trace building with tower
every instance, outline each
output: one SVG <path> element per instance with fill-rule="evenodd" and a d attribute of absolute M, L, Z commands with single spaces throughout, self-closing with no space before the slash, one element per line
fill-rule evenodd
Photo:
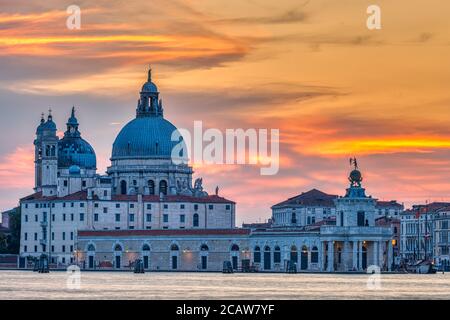
<path fill-rule="evenodd" d="M 75 263 L 87 270 L 131 268 L 137 259 L 142 260 L 146 270 L 221 271 L 224 261 L 229 261 L 234 269 L 251 267 L 262 271 L 283 272 L 289 267 L 299 271 L 334 272 L 365 271 L 371 264 L 388 271 L 392 265 L 392 228 L 376 226 L 377 200 L 367 195 L 362 185 L 362 175 L 354 158 L 352 162 L 354 167 L 349 176 L 350 185 L 344 196 L 330 195 L 314 189 L 273 206 L 273 215 L 270 224 L 253 225 L 248 228 L 236 228 L 235 223 L 235 203 L 216 194 L 210 195 L 203 189 L 201 177 L 192 182 L 193 172 L 183 148 L 176 148 L 184 143 L 175 126 L 164 118 L 163 104 L 149 69 L 147 80 L 142 87 L 137 105 L 135 118 L 125 125 L 115 139 L 112 148 L 111 163 L 105 174 L 97 174 L 95 150 L 81 135 L 75 109 L 72 108 L 63 138 L 56 136 L 57 126 L 51 114 L 42 118 L 36 131 L 35 148 L 35 182 L 34 193 L 20 200 L 22 222 L 20 252 L 22 259 L 47 255 L 52 265 L 65 266 Z"/>

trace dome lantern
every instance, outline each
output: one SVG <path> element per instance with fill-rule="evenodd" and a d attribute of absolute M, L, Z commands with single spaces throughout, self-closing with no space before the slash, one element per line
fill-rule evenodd
<path fill-rule="evenodd" d="M 152 70 L 149 66 L 147 82 L 143 84 L 140 94 L 140 98 L 138 101 L 136 112 L 136 117 L 163 117 L 162 104 L 158 101 L 160 101 L 159 97 L 159 93 L 156 85 L 152 81 Z"/>

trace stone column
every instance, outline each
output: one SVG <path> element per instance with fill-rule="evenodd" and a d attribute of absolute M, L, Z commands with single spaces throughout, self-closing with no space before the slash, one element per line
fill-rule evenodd
<path fill-rule="evenodd" d="M 359 254 L 358 261 L 358 270 L 362 270 L 362 249 L 363 241 L 359 241 L 358 250 Z"/>
<path fill-rule="evenodd" d="M 373 246 L 373 259 L 372 264 L 375 265 L 379 265 L 378 258 L 378 243 L 379 242 L 376 241 L 372 242 Z"/>
<path fill-rule="evenodd" d="M 343 252 L 343 260 L 344 270 L 346 273 L 349 269 L 349 264 L 350 248 L 349 241 L 344 241 Z"/>
<path fill-rule="evenodd" d="M 324 261 L 323 256 L 323 247 L 324 243 L 321 241 L 319 244 L 319 253 L 318 251 L 319 257 L 319 261 L 318 259 L 319 265 L 319 271 L 323 271 L 323 266 L 324 262 L 322 261 Z"/>
<path fill-rule="evenodd" d="M 379 252 L 379 264 L 380 268 L 383 268 L 385 262 L 384 257 L 385 247 L 387 250 L 387 243 L 382 241 L 381 240 L 378 244 Z M 386 260 L 386 265 L 387 263 L 387 258 Z"/>
<path fill-rule="evenodd" d="M 328 241 L 328 270 L 326 271 L 333 272 L 334 270 L 334 246 L 333 241 Z"/>
<path fill-rule="evenodd" d="M 352 264 L 352 269 L 354 270 L 358 270 L 358 262 L 357 258 L 358 246 L 358 241 L 353 241 L 353 245 Z"/>
<path fill-rule="evenodd" d="M 387 244 L 387 265 L 388 271 L 392 271 L 393 257 L 393 250 L 392 241 L 388 241 Z"/>

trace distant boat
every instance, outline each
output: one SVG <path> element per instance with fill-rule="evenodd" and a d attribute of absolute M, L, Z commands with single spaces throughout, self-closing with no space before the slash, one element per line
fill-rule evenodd
<path fill-rule="evenodd" d="M 408 272 L 412 273 L 423 274 L 432 274 L 436 273 L 436 270 L 432 261 L 426 260 L 419 260 L 412 264 L 407 267 Z"/>

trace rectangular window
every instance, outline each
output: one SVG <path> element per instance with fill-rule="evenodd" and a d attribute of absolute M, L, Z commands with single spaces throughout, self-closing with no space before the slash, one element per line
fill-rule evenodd
<path fill-rule="evenodd" d="M 196 210 L 197 212 L 198 208 L 198 204 L 195 204 L 194 206 L 194 210 Z"/>
<path fill-rule="evenodd" d="M 35 222 L 38 222 L 38 215 L 35 215 Z"/>
<path fill-rule="evenodd" d="M 74 207 L 74 203 L 72 201 L 71 206 L 72 207 Z"/>
<path fill-rule="evenodd" d="M 97 204 L 96 202 L 94 205 L 95 208 L 98 208 L 99 206 L 98 202 Z"/>
<path fill-rule="evenodd" d="M 80 205 L 80 207 L 84 207 L 84 203 L 81 202 Z"/>
<path fill-rule="evenodd" d="M 72 212 L 71 217 L 71 221 L 74 221 L 74 214 Z"/>
<path fill-rule="evenodd" d="M 211 204 L 208 206 L 209 210 L 213 210 L 214 206 Z"/>
<path fill-rule="evenodd" d="M 35 208 L 39 208 L 39 204 L 37 202 L 35 205 Z"/>
<path fill-rule="evenodd" d="M 27 246 L 25 244 L 24 248 L 24 252 L 27 252 Z"/>
<path fill-rule="evenodd" d="M 164 209 L 168 209 L 168 204 L 164 204 Z"/>
<path fill-rule="evenodd" d="M 66 203 L 64 202 L 63 201 L 62 207 L 65 208 L 66 207 Z"/>
<path fill-rule="evenodd" d="M 37 252 L 37 246 L 35 244 L 34 248 L 34 252 Z"/>
<path fill-rule="evenodd" d="M 52 241 L 54 241 L 54 231 L 53 233 L 52 231 L 51 236 Z"/>
<path fill-rule="evenodd" d="M 180 207 L 180 209 L 183 209 L 181 210 L 185 209 L 185 204 L 181 204 Z"/>
<path fill-rule="evenodd" d="M 82 182 L 82 186 L 83 188 L 86 187 L 86 182 L 84 179 Z"/>
<path fill-rule="evenodd" d="M 153 227 L 150 226 L 146 226 L 146 229 L 149 230 Z"/>
<path fill-rule="evenodd" d="M 25 208 L 28 208 L 28 204 L 25 204 Z"/>
<path fill-rule="evenodd" d="M 226 209 L 227 211 L 230 210 L 231 206 L 230 205 L 226 205 Z"/>
<path fill-rule="evenodd" d="M 129 229 L 132 230 L 134 229 L 134 226 L 129 226 Z"/>
<path fill-rule="evenodd" d="M 84 213 L 80 213 L 80 221 L 84 221 Z"/>
<path fill-rule="evenodd" d="M 68 186 L 68 182 L 69 181 L 65 180 L 63 182 L 64 187 L 67 187 Z"/>
<path fill-rule="evenodd" d="M 146 220 L 147 222 L 151 222 L 152 216 L 151 214 L 147 214 L 146 216 Z"/>
<path fill-rule="evenodd" d="M 163 222 L 167 223 L 169 219 L 167 218 L 169 218 L 168 215 L 169 214 L 164 214 L 163 217 Z"/>
<path fill-rule="evenodd" d="M 66 221 L 66 214 L 63 214 L 63 221 Z"/>
<path fill-rule="evenodd" d="M 73 252 L 73 245 L 71 245 L 70 248 L 70 252 Z"/>
<path fill-rule="evenodd" d="M 54 252 L 54 245 L 51 246 L 51 251 Z"/>
<path fill-rule="evenodd" d="M 74 238 L 74 234 L 72 231 L 70 234 L 70 240 L 73 240 Z M 71 249 L 71 251 L 72 251 L 72 250 Z"/>
<path fill-rule="evenodd" d="M 96 221 L 97 223 L 98 219 L 98 214 L 94 214 L 94 221 Z"/>
<path fill-rule="evenodd" d="M 120 214 L 115 214 L 115 220 L 116 222 L 120 222 Z"/>
<path fill-rule="evenodd" d="M 37 233 L 34 233 L 34 240 L 37 241 L 38 235 Z"/>
<path fill-rule="evenodd" d="M 147 204 L 147 210 L 151 210 L 151 204 Z"/>
<path fill-rule="evenodd" d="M 134 222 L 134 214 L 129 214 L 129 220 L 130 222 Z"/>
<path fill-rule="evenodd" d="M 62 232 L 62 240 L 65 240 L 65 232 Z"/>
<path fill-rule="evenodd" d="M 184 223 L 185 221 L 185 215 L 183 214 L 181 215 L 180 216 L 180 223 Z"/>
<path fill-rule="evenodd" d="M 134 204 L 130 204 L 130 208 L 134 208 Z"/>
<path fill-rule="evenodd" d="M 55 220 L 55 214 L 52 214 L 52 222 L 56 221 Z"/>
<path fill-rule="evenodd" d="M 120 203 L 116 203 L 116 208 L 120 208 Z"/>
<path fill-rule="evenodd" d="M 24 235 L 25 241 L 29 238 L 27 237 L 28 235 L 25 231 Z"/>
<path fill-rule="evenodd" d="M 65 245 L 62 245 L 62 252 L 65 252 L 66 248 Z"/>
<path fill-rule="evenodd" d="M 364 226 L 365 224 L 365 212 L 363 211 L 359 211 L 357 214 L 357 225 L 360 226 Z"/>
<path fill-rule="evenodd" d="M 25 215 L 25 222 L 28 222 L 28 215 Z"/>
<path fill-rule="evenodd" d="M 106 207 L 103 208 L 103 213 L 107 213 L 108 212 L 108 208 Z"/>
<path fill-rule="evenodd" d="M 104 190 L 104 197 L 107 197 L 108 193 L 107 194 L 107 190 Z"/>

